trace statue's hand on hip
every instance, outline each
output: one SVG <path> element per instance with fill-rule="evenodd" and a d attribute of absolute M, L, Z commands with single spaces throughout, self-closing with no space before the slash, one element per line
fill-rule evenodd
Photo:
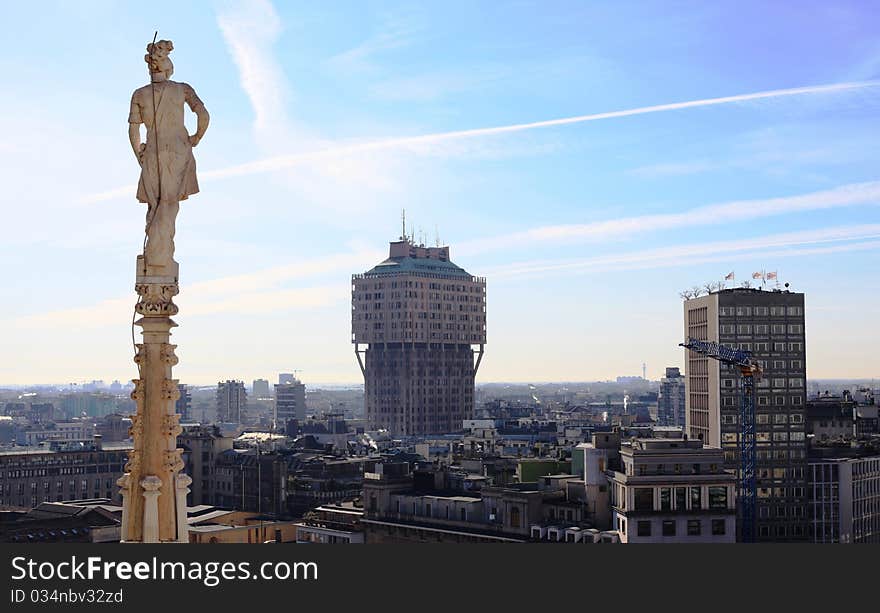
<path fill-rule="evenodd" d="M 139 147 L 137 155 L 137 159 L 140 165 L 143 165 L 143 161 L 144 155 L 146 148 L 146 144 L 142 143 Z"/>
<path fill-rule="evenodd" d="M 189 137 L 189 141 L 192 147 L 196 147 L 200 141 L 200 137 L 197 135 L 190 135 Z"/>

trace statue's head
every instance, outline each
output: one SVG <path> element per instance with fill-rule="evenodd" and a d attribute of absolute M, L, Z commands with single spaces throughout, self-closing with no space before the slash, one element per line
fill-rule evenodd
<path fill-rule="evenodd" d="M 154 43 L 147 44 L 147 53 L 144 57 L 145 61 L 148 64 L 150 75 L 163 75 L 165 79 L 170 78 L 173 73 L 173 64 L 168 56 L 173 49 L 173 45 L 172 41 L 166 40 L 161 40 Z"/>

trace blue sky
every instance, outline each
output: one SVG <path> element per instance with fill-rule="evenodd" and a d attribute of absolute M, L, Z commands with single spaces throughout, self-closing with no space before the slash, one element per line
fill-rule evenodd
<path fill-rule="evenodd" d="M 181 204 L 176 259 L 182 264 L 177 375 L 183 382 L 208 383 L 227 378 L 253 379 L 299 368 L 306 383 L 357 382 L 360 376 L 350 343 L 349 278 L 385 258 L 388 241 L 398 237 L 401 209 L 431 244 L 437 231 L 457 264 L 488 279 L 488 341 L 480 381 L 592 380 L 639 373 L 643 361 L 654 378 L 667 366 L 681 366 L 682 309 L 679 291 L 736 273 L 738 283 L 756 270 L 777 270 L 780 280 L 807 294 L 808 377 L 878 377 L 880 204 L 880 13 L 873 2 L 584 2 L 304 3 L 264 1 L 189 3 L 45 2 L 6 6 L 8 44 L 0 63 L 7 84 L 0 99 L 0 173 L 3 203 L 0 384 L 133 378 L 130 333 L 134 264 L 142 240 L 143 206 L 134 199 L 138 170 L 126 137 L 130 92 L 148 81 L 142 54 L 154 31 L 174 42 L 175 80 L 191 83 L 211 113 L 211 127 L 196 151 L 202 193 Z M 577 121 L 530 126 L 567 117 Z"/>

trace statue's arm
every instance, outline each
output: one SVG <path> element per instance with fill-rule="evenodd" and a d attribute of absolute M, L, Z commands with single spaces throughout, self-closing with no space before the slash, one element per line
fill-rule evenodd
<path fill-rule="evenodd" d="M 142 162 L 141 158 L 144 147 L 143 143 L 141 142 L 140 125 L 135 123 L 129 123 L 129 138 L 132 149 L 138 162 Z"/>
<path fill-rule="evenodd" d="M 128 121 L 129 125 L 129 138 L 132 149 L 138 162 L 142 164 L 142 155 L 146 145 L 141 142 L 140 128 L 140 124 L 143 123 L 141 113 L 140 105 L 137 98 L 136 92 L 132 97 Z"/>
<path fill-rule="evenodd" d="M 210 118 L 209 114 L 203 103 L 197 95 L 192 87 L 184 83 L 185 93 L 185 99 L 190 108 L 197 116 L 197 129 L 195 134 L 190 136 L 190 144 L 194 147 L 199 143 L 207 130 L 209 124 Z"/>

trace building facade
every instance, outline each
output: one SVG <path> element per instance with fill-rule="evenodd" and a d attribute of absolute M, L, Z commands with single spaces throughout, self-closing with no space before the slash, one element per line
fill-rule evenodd
<path fill-rule="evenodd" d="M 218 382 L 216 397 L 217 417 L 217 421 L 223 423 L 243 423 L 246 416 L 247 408 L 247 395 L 243 381 L 229 380 L 223 382 Z"/>
<path fill-rule="evenodd" d="M 809 530 L 810 540 L 815 543 L 880 543 L 880 455 L 859 458 L 826 458 L 809 461 L 808 474 L 810 499 L 809 506 Z"/>
<path fill-rule="evenodd" d="M 737 288 L 722 290 L 684 302 L 684 336 L 750 350 L 761 365 L 764 376 L 756 383 L 757 509 L 757 541 L 802 541 L 807 539 L 807 502 L 806 479 L 807 443 L 805 434 L 806 372 L 804 294 L 787 291 Z M 687 431 L 691 437 L 723 450 L 725 468 L 738 471 L 740 465 L 739 450 L 741 383 L 738 369 L 686 350 L 686 403 Z"/>
<path fill-rule="evenodd" d="M 722 452 L 718 449 L 706 447 L 698 440 L 670 439 L 634 439 L 631 445 L 620 447 L 620 470 L 607 471 L 611 487 L 611 498 L 613 525 L 622 543 L 703 542 L 736 542 L 736 508 L 735 504 L 736 476 L 724 470 Z"/>
<path fill-rule="evenodd" d="M 233 448 L 233 438 L 229 436 L 224 436 L 216 426 L 200 426 L 184 426 L 183 432 L 178 437 L 178 446 L 184 449 L 183 459 L 186 465 L 186 474 L 191 477 L 192 481 L 187 499 L 187 503 L 192 506 L 197 505 L 217 503 L 215 474 L 216 470 L 216 463 L 221 454 Z"/>
<path fill-rule="evenodd" d="M 117 504 L 121 502 L 116 481 L 123 475 L 128 453 L 132 450 L 132 443 L 102 443 L 98 440 L 86 447 L 56 441 L 39 447 L 0 451 L 0 507 L 33 508 L 45 502 L 107 498 Z"/>
<path fill-rule="evenodd" d="M 365 382 L 366 415 L 371 428 L 388 430 L 396 435 L 417 435 L 461 431 L 463 420 L 472 417 L 474 401 L 474 380 L 486 341 L 486 279 L 473 276 L 449 260 L 449 247 L 424 247 L 402 237 L 391 244 L 389 258 L 365 273 L 352 276 L 352 340 Z"/>
<path fill-rule="evenodd" d="M 685 380 L 678 367 L 668 367 L 665 372 L 665 377 L 661 378 L 660 388 L 658 396 L 658 410 L 657 415 L 659 424 L 667 426 L 679 426 L 684 427 L 686 422 L 686 412 L 685 408 L 686 400 Z"/>

